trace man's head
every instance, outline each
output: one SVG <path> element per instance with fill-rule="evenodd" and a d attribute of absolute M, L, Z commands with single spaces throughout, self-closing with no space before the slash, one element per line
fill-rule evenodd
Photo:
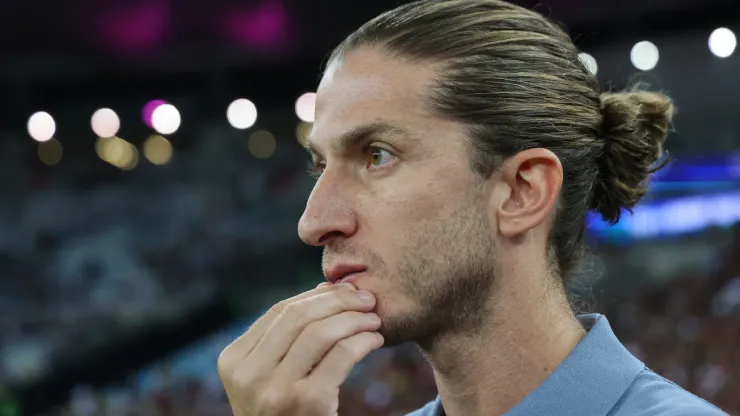
<path fill-rule="evenodd" d="M 600 94 L 598 83 L 579 60 L 574 44 L 560 28 L 535 13 L 498 0 L 445 0 L 410 3 L 379 16 L 348 37 L 332 54 L 317 93 L 316 118 L 308 145 L 320 174 L 298 228 L 303 241 L 324 247 L 324 270 L 329 275 L 358 267 L 367 270 L 356 276 L 356 286 L 375 293 L 387 343 L 430 340 L 443 332 L 474 332 L 494 306 L 499 286 L 517 284 L 512 277 L 529 273 L 540 284 L 562 292 L 562 281 L 576 265 L 583 250 L 585 216 L 589 208 L 600 212 L 605 219 L 616 223 L 622 209 L 634 206 L 645 192 L 644 183 L 659 157 L 673 107 L 665 96 L 643 92 Z"/>

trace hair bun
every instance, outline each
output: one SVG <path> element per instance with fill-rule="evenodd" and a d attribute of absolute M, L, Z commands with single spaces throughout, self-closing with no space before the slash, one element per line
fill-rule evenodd
<path fill-rule="evenodd" d="M 647 183 L 650 175 L 664 166 L 666 161 L 656 166 L 663 153 L 663 144 L 667 137 L 675 106 L 669 98 L 663 94 L 636 90 L 631 92 L 604 93 L 600 96 L 603 119 L 601 133 L 605 141 L 598 175 L 592 191 L 590 209 L 600 213 L 605 220 L 613 224 L 619 221 L 622 209 L 631 210 L 647 192 Z"/>

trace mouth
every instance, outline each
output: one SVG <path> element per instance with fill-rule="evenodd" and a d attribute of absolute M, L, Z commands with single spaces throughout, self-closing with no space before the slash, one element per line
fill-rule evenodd
<path fill-rule="evenodd" d="M 358 276 L 364 272 L 365 271 L 356 271 L 358 272 L 354 272 L 346 274 L 335 281 L 335 284 L 343 283 L 343 282 L 347 283 L 351 283 L 355 280 L 356 280 Z"/>
<path fill-rule="evenodd" d="M 325 275 L 328 281 L 335 284 L 337 283 L 346 282 L 354 278 L 361 273 L 366 271 L 367 267 L 363 265 L 351 264 L 336 264 L 326 270 Z"/>

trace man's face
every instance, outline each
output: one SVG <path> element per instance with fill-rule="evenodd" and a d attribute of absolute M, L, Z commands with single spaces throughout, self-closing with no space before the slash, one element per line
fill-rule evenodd
<path fill-rule="evenodd" d="M 408 341 L 425 342 L 444 332 L 472 330 L 479 325 L 493 286 L 495 270 L 494 217 L 490 212 L 490 184 L 475 174 L 469 167 L 469 153 L 463 126 L 434 114 L 424 107 L 424 97 L 436 73 L 428 66 L 391 59 L 375 49 L 357 49 L 329 67 L 318 89 L 315 122 L 308 144 L 315 162 L 322 172 L 313 190 L 299 224 L 299 234 L 306 243 L 324 246 L 323 267 L 326 275 L 366 269 L 353 277 L 355 286 L 376 294 L 378 313 L 382 321 L 381 332 L 389 346 Z"/>

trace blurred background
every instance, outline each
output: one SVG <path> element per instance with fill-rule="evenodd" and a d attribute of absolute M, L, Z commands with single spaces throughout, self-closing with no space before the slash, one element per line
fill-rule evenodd
<path fill-rule="evenodd" d="M 231 414 L 214 368 L 219 353 L 272 303 L 320 283 L 319 252 L 300 244 L 295 226 L 313 182 L 304 174 L 307 157 L 297 141 L 312 128 L 314 94 L 322 64 L 333 46 L 366 20 L 395 5 L 398 1 L 198 0 L 113 0 L 0 1 L 0 325 L 0 416 L 39 415 L 201 416 Z M 740 23 L 740 4 L 735 0 L 549 0 L 545 2 L 519 1 L 565 23 L 604 88 L 618 89 L 638 80 L 674 96 L 680 111 L 668 147 L 676 162 L 658 175 L 645 202 L 617 226 L 609 227 L 594 218 L 588 224 L 594 252 L 573 287 L 593 310 L 607 314 L 621 340 L 654 370 L 734 415 L 740 415 L 740 58 L 735 50 Z M 431 371 L 411 346 L 376 352 L 359 366 L 342 389 L 340 415 L 363 416 L 402 415 L 436 396 Z"/>

